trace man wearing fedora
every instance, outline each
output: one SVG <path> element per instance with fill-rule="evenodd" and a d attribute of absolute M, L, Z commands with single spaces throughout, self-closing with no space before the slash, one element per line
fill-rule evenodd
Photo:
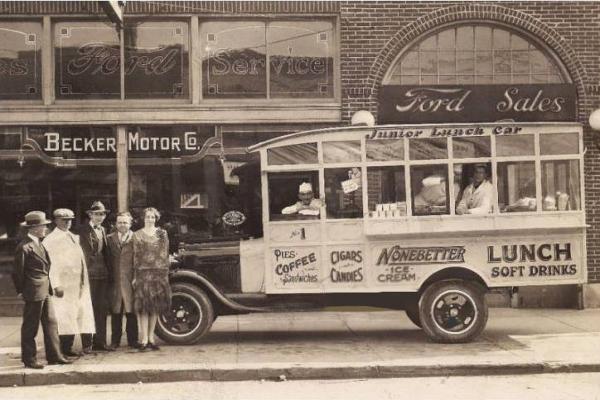
<path fill-rule="evenodd" d="M 58 329 L 62 354 L 66 356 L 80 356 L 81 353 L 74 352 L 72 348 L 75 336 L 81 334 L 82 347 L 89 350 L 92 346 L 92 335 L 95 331 L 95 323 L 90 291 L 90 287 L 85 257 L 82 250 L 79 237 L 70 231 L 72 220 L 76 217 L 71 209 L 59 208 L 53 212 L 54 221 L 56 228 L 44 239 L 44 245 L 48 252 L 52 265 L 50 277 L 55 289 L 61 289 L 64 293 L 62 298 L 55 299 L 54 306 L 58 324 Z"/>
<path fill-rule="evenodd" d="M 57 364 L 70 364 L 71 362 L 63 357 L 60 350 L 56 318 L 52 302 L 52 296 L 62 297 L 63 293 L 61 290 L 53 290 L 49 275 L 51 264 L 48 254 L 41 242 L 47 232 L 47 226 L 50 222 L 43 211 L 31 211 L 25 215 L 25 220 L 21 225 L 27 229 L 28 234 L 19 244 L 16 249 L 14 270 L 12 276 L 17 293 L 21 296 L 25 302 L 21 332 L 21 355 L 22 361 L 27 368 L 40 369 L 44 366 L 37 361 L 35 339 L 41 321 L 44 338 L 44 344 L 47 360 L 50 365 Z"/>
<path fill-rule="evenodd" d="M 97 351 L 115 351 L 112 347 L 107 344 L 107 319 L 111 300 L 110 285 L 112 278 L 112 273 L 108 257 L 107 246 L 107 236 L 104 228 L 102 224 L 108 212 L 103 203 L 99 201 L 94 201 L 87 213 L 89 217 L 89 223 L 83 225 L 78 232 L 80 237 L 80 243 L 84 253 L 87 265 L 90 283 L 91 296 L 94 315 L 96 332 L 93 338 L 93 343 L 92 350 Z"/>

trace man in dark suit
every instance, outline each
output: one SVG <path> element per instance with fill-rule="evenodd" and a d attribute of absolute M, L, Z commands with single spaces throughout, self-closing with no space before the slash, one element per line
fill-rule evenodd
<path fill-rule="evenodd" d="M 109 311 L 111 295 L 110 292 L 110 282 L 112 279 L 112 274 L 108 258 L 106 232 L 102 224 L 106 216 L 108 211 L 100 201 L 95 201 L 87 212 L 89 219 L 89 223 L 82 226 L 79 230 L 80 240 L 80 244 L 85 256 L 88 270 L 90 285 L 92 304 L 94 315 L 96 329 L 91 350 L 97 351 L 115 351 L 112 347 L 107 344 L 107 319 Z M 84 353 L 91 351 L 84 344 Z"/>
<path fill-rule="evenodd" d="M 54 294 L 58 297 L 62 297 L 63 293 L 59 289 L 54 293 L 49 277 L 50 261 L 48 254 L 41 242 L 47 232 L 47 226 L 50 222 L 46 217 L 45 213 L 40 211 L 33 211 L 26 214 L 25 220 L 22 224 L 28 231 L 27 235 L 19 244 L 16 249 L 14 270 L 12 276 L 17 293 L 21 296 L 25 302 L 21 332 L 21 355 L 22 361 L 27 368 L 42 369 L 43 365 L 38 362 L 35 339 L 41 322 L 44 335 L 44 344 L 48 365 L 72 363 L 62 356 L 60 348 L 56 318 L 50 297 Z"/>

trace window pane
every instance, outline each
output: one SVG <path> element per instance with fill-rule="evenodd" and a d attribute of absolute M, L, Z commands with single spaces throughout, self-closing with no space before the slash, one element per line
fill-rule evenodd
<path fill-rule="evenodd" d="M 513 34 L 512 36 L 511 34 L 511 49 L 516 50 L 525 50 L 529 49 L 529 43 L 524 39 L 518 36 Z"/>
<path fill-rule="evenodd" d="M 493 29 L 493 48 L 496 49 L 509 49 L 510 47 L 510 36 L 509 32 L 506 31 L 501 29 Z"/>
<path fill-rule="evenodd" d="M 525 51 L 512 51 L 512 66 L 514 74 L 528 74 L 530 70 L 529 59 L 529 52 Z"/>
<path fill-rule="evenodd" d="M 414 160 L 443 159 L 447 158 L 447 140 L 444 138 L 427 138 L 425 139 L 413 139 L 409 141 L 409 159 Z"/>
<path fill-rule="evenodd" d="M 474 53 L 471 51 L 458 51 L 456 57 L 457 55 L 457 73 L 463 75 L 472 75 L 474 72 Z"/>
<path fill-rule="evenodd" d="M 258 236 L 262 234 L 260 193 L 254 189 L 260 180 L 260 171 L 256 167 L 251 174 L 246 171 L 244 162 L 250 159 L 249 154 L 235 160 L 242 165 L 238 168 L 238 179 L 233 180 L 225 175 L 225 168 L 217 156 L 206 156 L 200 160 L 183 165 L 129 165 L 129 206 L 140 227 L 143 222 L 143 208 L 150 206 L 156 207 L 162 214 L 159 223 L 168 233 L 171 251 L 176 251 L 180 242 L 203 243 L 211 239 L 246 236 Z M 240 225 L 234 226 L 228 225 L 222 217 L 229 212 L 242 214 L 245 218 Z"/>
<path fill-rule="evenodd" d="M 382 140 L 368 140 L 366 144 L 367 161 L 379 161 L 402 160 L 404 159 L 404 139 L 384 139 Z"/>
<path fill-rule="evenodd" d="M 453 148 L 453 154 L 454 158 L 466 158 L 489 157 L 491 156 L 491 152 L 490 137 L 473 137 L 469 138 L 452 138 Z"/>
<path fill-rule="evenodd" d="M 342 218 L 363 218 L 362 201 L 362 189 L 361 176 L 362 172 L 360 168 L 337 168 L 333 169 L 324 169 L 325 187 L 325 196 L 326 202 L 327 218 L 339 219 Z"/>
<path fill-rule="evenodd" d="M 268 149 L 267 153 L 268 165 L 274 165 L 299 164 L 308 164 L 317 163 L 318 160 L 317 155 L 317 147 L 316 143 L 309 143 L 305 144 L 302 144 L 286 146 Z"/>
<path fill-rule="evenodd" d="M 291 21 L 270 23 L 267 29 L 267 41 L 269 45 L 270 87 L 272 97 L 303 97 L 318 98 L 333 97 L 333 67 L 334 54 L 333 23 L 325 21 Z"/>
<path fill-rule="evenodd" d="M 443 75 L 456 74 L 456 55 L 454 51 L 439 51 L 439 74 Z"/>
<path fill-rule="evenodd" d="M 421 42 L 419 46 L 420 50 L 435 50 L 437 47 L 437 40 L 436 35 L 432 35 L 427 38 Z"/>
<path fill-rule="evenodd" d="M 266 98 L 266 63 L 265 24 L 257 21 L 227 21 L 225 22 L 203 22 L 200 27 L 200 38 L 202 53 L 203 98 Z"/>
<path fill-rule="evenodd" d="M 530 60 L 532 68 L 532 72 L 535 74 L 548 74 L 548 64 L 546 58 L 542 52 L 536 50 L 530 52 Z"/>
<path fill-rule="evenodd" d="M 554 134 L 540 134 L 540 151 L 541 155 L 564 154 L 579 154 L 579 135 L 576 133 L 558 133 Z"/>
<path fill-rule="evenodd" d="M 453 49 L 456 47 L 455 36 L 455 29 L 448 29 L 443 31 L 438 34 L 438 48 L 441 49 Z"/>
<path fill-rule="evenodd" d="M 499 207 L 501 212 L 517 212 L 534 211 L 537 209 L 536 200 L 535 167 L 533 162 L 500 162 L 498 165 L 498 189 Z"/>
<path fill-rule="evenodd" d="M 388 167 L 370 167 L 367 169 L 369 216 L 376 218 L 394 218 L 406 215 L 405 175 L 403 166 L 392 166 Z"/>
<path fill-rule="evenodd" d="M 335 142 L 323 142 L 323 158 L 325 163 L 337 163 L 361 161 L 361 148 L 360 141 L 339 141 Z"/>
<path fill-rule="evenodd" d="M 509 74 L 511 71 L 511 51 L 494 51 L 494 74 Z"/>
<path fill-rule="evenodd" d="M 120 41 L 112 24 L 101 22 L 59 22 L 54 25 L 55 63 L 55 90 L 57 99 L 120 99 Z"/>
<path fill-rule="evenodd" d="M 419 67 L 418 52 L 414 51 L 410 51 L 404 55 L 401 65 L 402 66 L 401 71 L 402 75 L 417 75 L 419 72 Z"/>
<path fill-rule="evenodd" d="M 475 214 L 479 215 L 491 213 L 493 210 L 495 191 L 490 179 L 491 173 L 491 163 L 471 163 L 467 164 L 454 164 L 454 193 L 455 199 L 454 204 L 456 214 L 460 215 L 467 214 Z"/>
<path fill-rule="evenodd" d="M 116 194 L 117 184 L 116 166 L 95 166 L 59 167 L 47 164 L 37 159 L 27 159 L 21 167 L 15 160 L 0 160 L 0 167 L 0 223 L 0 239 L 6 239 L 11 242 L 10 259 L 12 259 L 15 246 L 22 237 L 22 231 L 20 225 L 26 213 L 32 210 L 42 210 L 49 217 L 56 208 L 68 208 L 74 211 L 73 231 L 76 232 L 87 220 L 86 212 L 94 201 L 99 200 L 110 210 L 117 210 Z M 103 225 L 110 231 L 114 217 L 114 213 L 109 215 Z M 6 256 L 0 250 L 0 257 Z"/>
<path fill-rule="evenodd" d="M 542 161 L 542 182 L 543 210 L 548 211 L 554 211 L 577 210 L 581 209 L 579 166 L 579 160 L 563 160 L 559 161 Z"/>
<path fill-rule="evenodd" d="M 456 45 L 457 49 L 474 49 L 474 30 L 472 26 L 464 26 L 456 29 L 457 35 L 456 41 Z"/>
<path fill-rule="evenodd" d="M 428 215 L 449 214 L 448 199 L 449 196 L 447 184 L 447 167 L 444 165 L 425 165 L 421 166 L 412 166 L 410 171 L 411 181 L 411 187 L 413 206 L 413 215 Z"/>
<path fill-rule="evenodd" d="M 421 74 L 437 74 L 438 69 L 437 68 L 437 52 L 433 51 L 422 51 L 420 54 L 420 62 Z"/>
<path fill-rule="evenodd" d="M 492 28 L 485 26 L 475 26 L 475 48 L 478 49 L 486 49 L 484 50 L 492 49 Z"/>
<path fill-rule="evenodd" d="M 517 156 L 534 155 L 534 139 L 533 135 L 522 135 L 518 136 L 496 136 L 496 156 Z"/>
<path fill-rule="evenodd" d="M 318 219 L 323 206 L 319 198 L 319 184 L 317 171 L 298 171 L 300 172 L 272 173 L 268 173 L 269 204 L 270 220 L 309 219 Z M 301 195 L 300 190 L 301 185 L 303 189 Z M 313 192 L 306 192 L 310 188 Z"/>
<path fill-rule="evenodd" d="M 20 22 L 0 21 L 0 100 L 18 100 L 41 99 L 41 43 L 42 27 L 40 22 Z"/>
<path fill-rule="evenodd" d="M 6 127 L 0 127 L 0 150 L 17 150 L 21 148 L 21 137 L 23 128 L 17 127 L 8 126 Z"/>
<path fill-rule="evenodd" d="M 479 75 L 492 74 L 492 53 L 489 51 L 477 51 L 476 54 L 475 73 Z"/>
<path fill-rule="evenodd" d="M 125 36 L 125 98 L 189 98 L 189 41 L 188 24 L 181 21 L 160 22 L 156 21 L 126 21 Z"/>

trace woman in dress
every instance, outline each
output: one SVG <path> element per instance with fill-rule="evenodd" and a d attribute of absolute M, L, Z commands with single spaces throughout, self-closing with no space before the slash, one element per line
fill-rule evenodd
<path fill-rule="evenodd" d="M 169 245 L 167 233 L 164 229 L 157 227 L 156 222 L 160 219 L 160 214 L 154 207 L 144 209 L 144 227 L 133 234 L 134 268 L 133 284 L 134 292 L 134 309 L 138 318 L 139 340 L 139 349 L 143 351 L 147 349 L 155 350 L 159 349 L 154 340 L 154 331 L 159 315 L 170 308 L 171 292 L 168 279 L 169 263 L 168 251 Z"/>

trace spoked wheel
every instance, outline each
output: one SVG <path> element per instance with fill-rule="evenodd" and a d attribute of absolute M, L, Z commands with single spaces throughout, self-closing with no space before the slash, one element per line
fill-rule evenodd
<path fill-rule="evenodd" d="M 169 311 L 160 315 L 156 329 L 156 334 L 163 340 L 168 343 L 177 344 L 193 344 L 200 340 L 209 330 L 215 318 L 213 307 L 209 298 L 203 290 L 191 284 L 185 283 L 174 283 L 171 288 L 172 290 L 171 307 Z"/>
<path fill-rule="evenodd" d="M 424 291 L 419 309 L 423 329 L 433 341 L 445 343 L 461 343 L 468 342 L 476 338 L 484 330 L 488 316 L 488 311 L 483 288 L 476 283 L 465 281 L 441 281 L 433 284 Z"/>

